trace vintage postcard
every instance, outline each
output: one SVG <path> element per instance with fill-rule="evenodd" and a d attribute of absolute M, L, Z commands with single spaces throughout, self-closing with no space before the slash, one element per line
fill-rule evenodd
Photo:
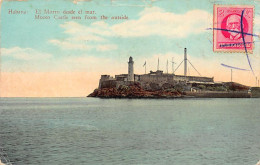
<path fill-rule="evenodd" d="M 259 82 L 260 74 L 260 0 L 81 0 L 0 0 L 0 153 L 0 165 L 59 165 L 63 164 L 96 165 L 172 165 L 260 165 L 260 126 L 259 122 L 260 116 L 259 104 L 260 92 Z"/>
<path fill-rule="evenodd" d="M 247 51 L 252 52 L 254 43 L 253 40 L 254 35 L 253 34 L 254 12 L 254 6 L 250 6 L 242 5 L 241 6 L 235 5 L 214 5 L 214 51 L 238 52 L 245 52 Z"/>

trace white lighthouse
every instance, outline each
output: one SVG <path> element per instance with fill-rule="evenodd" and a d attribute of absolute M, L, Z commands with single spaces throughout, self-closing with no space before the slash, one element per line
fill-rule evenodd
<path fill-rule="evenodd" d="M 134 62 L 132 57 L 130 56 L 128 64 L 128 81 L 134 81 Z"/>

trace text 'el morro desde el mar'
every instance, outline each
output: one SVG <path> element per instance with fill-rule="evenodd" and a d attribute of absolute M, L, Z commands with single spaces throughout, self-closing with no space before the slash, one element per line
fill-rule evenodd
<path fill-rule="evenodd" d="M 22 15 L 33 14 L 33 19 L 38 20 L 113 20 L 117 21 L 123 20 L 127 20 L 129 19 L 127 15 L 123 14 L 119 15 L 114 15 L 96 14 L 98 13 L 94 10 L 87 10 L 83 9 L 75 10 L 72 9 L 68 10 L 61 10 L 41 9 L 34 9 L 34 11 L 28 11 L 13 9 L 9 9 L 8 12 L 9 15 Z"/>

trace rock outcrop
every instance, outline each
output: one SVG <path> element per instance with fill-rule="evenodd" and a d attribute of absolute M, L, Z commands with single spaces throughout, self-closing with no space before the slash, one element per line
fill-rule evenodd
<path fill-rule="evenodd" d="M 144 90 L 139 83 L 134 83 L 128 86 L 124 85 L 120 85 L 118 88 L 114 87 L 108 88 L 103 88 L 94 90 L 94 92 L 87 96 L 90 97 L 110 98 L 170 98 L 181 97 L 182 95 L 182 93 L 172 88 L 173 89 L 149 90 Z"/>

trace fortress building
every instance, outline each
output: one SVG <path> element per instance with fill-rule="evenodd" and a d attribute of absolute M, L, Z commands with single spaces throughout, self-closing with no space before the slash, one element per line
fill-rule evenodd
<path fill-rule="evenodd" d="M 110 76 L 111 75 L 101 75 L 101 77 L 99 83 L 99 89 L 103 88 L 118 87 L 121 85 L 129 85 L 135 83 L 140 83 L 141 86 L 146 89 L 150 87 L 155 85 L 160 87 L 167 86 L 174 86 L 178 84 L 186 84 L 186 85 L 195 83 L 198 84 L 214 84 L 214 79 L 213 77 L 191 76 L 187 76 L 187 51 L 185 47 L 184 52 L 184 75 L 178 75 L 165 73 L 164 74 L 162 70 L 158 70 L 154 72 L 150 70 L 150 73 L 146 74 L 134 74 L 134 62 L 132 57 L 129 58 L 128 65 L 128 74 L 125 74 L 115 75 L 115 78 Z"/>

